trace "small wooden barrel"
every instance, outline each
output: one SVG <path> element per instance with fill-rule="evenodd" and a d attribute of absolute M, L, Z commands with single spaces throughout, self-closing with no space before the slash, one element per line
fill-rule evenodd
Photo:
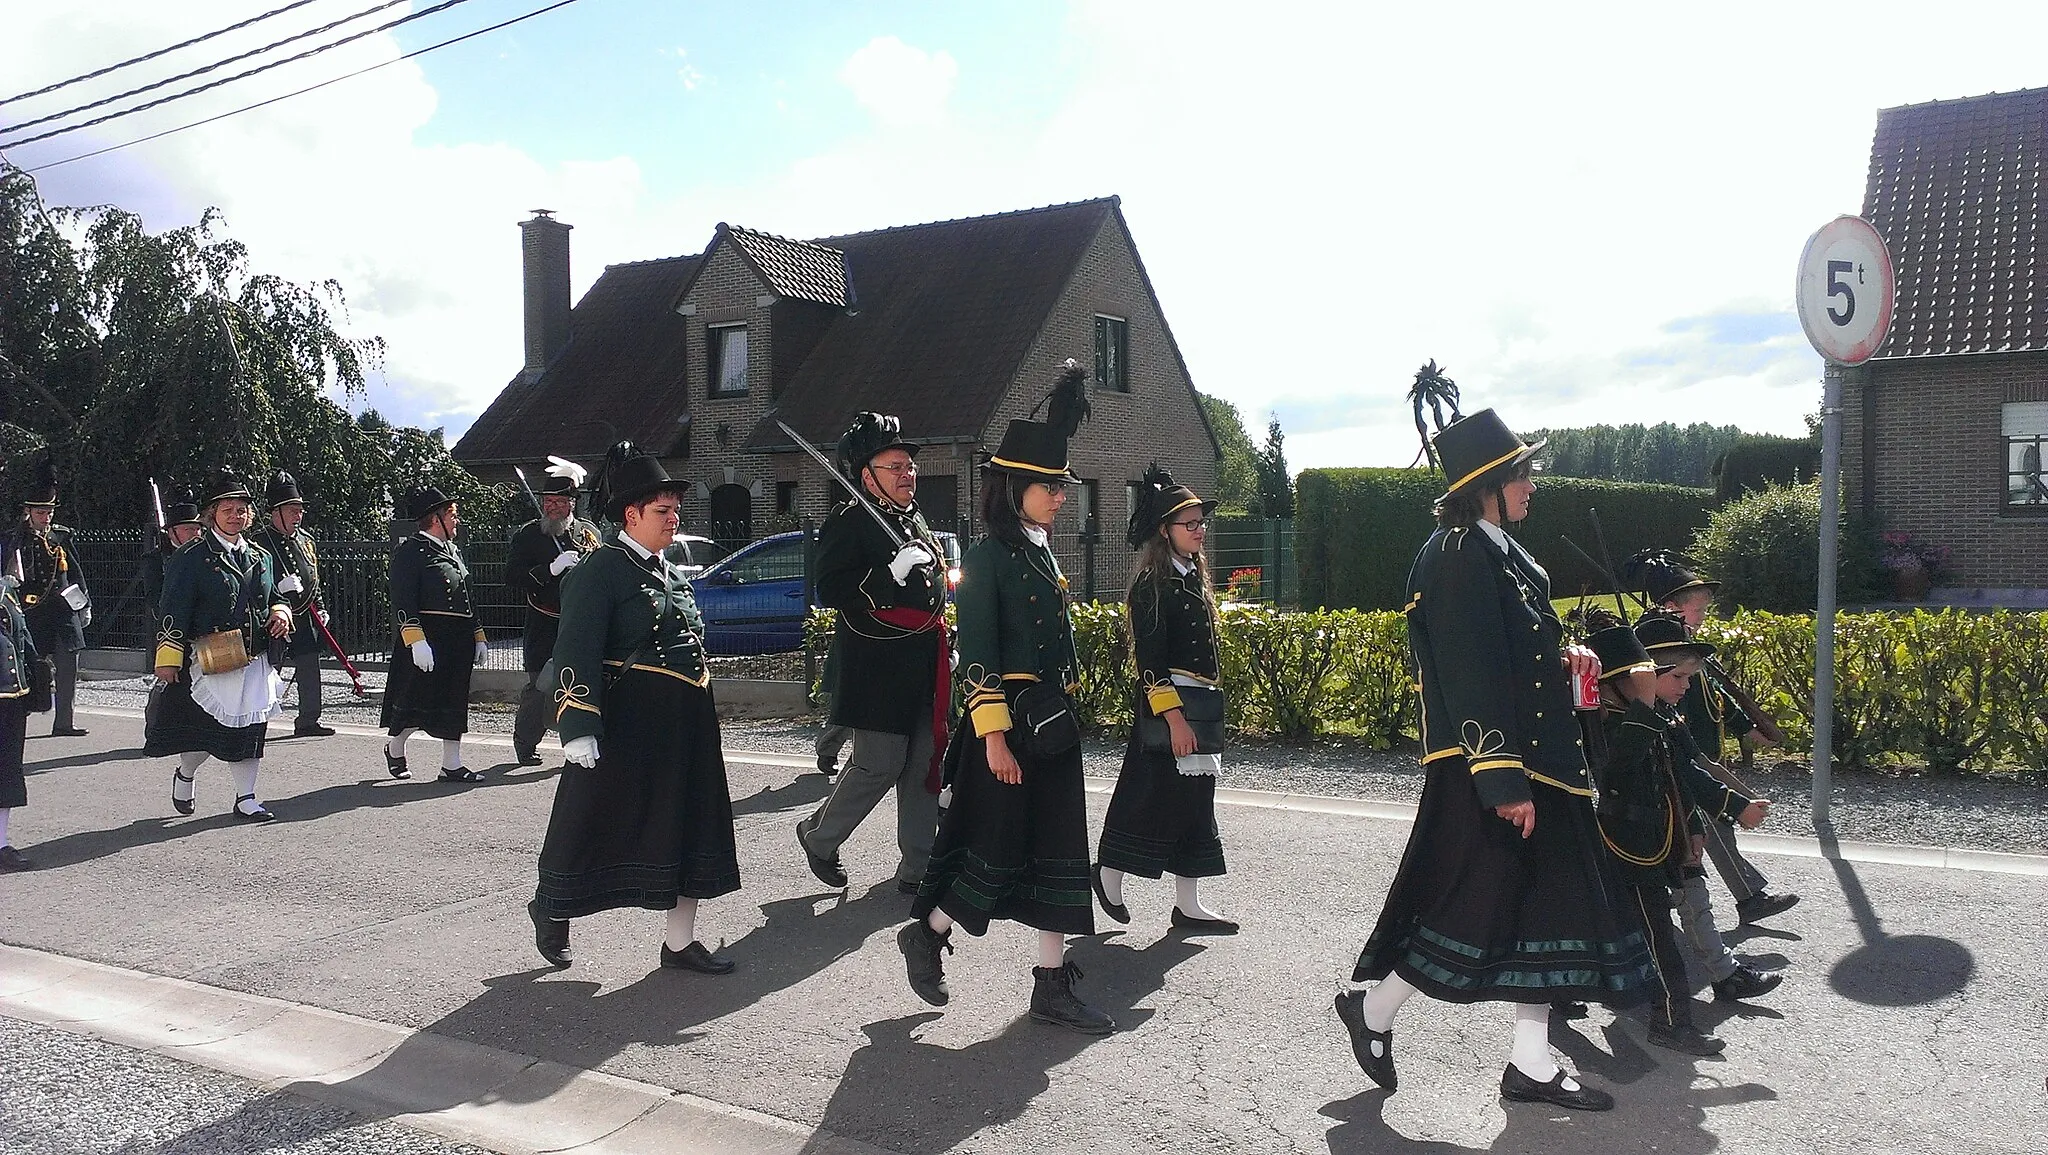
<path fill-rule="evenodd" d="M 201 672 L 205 674 L 231 673 L 248 665 L 251 659 L 240 630 L 227 630 L 205 635 L 198 639 L 195 648 Z"/>

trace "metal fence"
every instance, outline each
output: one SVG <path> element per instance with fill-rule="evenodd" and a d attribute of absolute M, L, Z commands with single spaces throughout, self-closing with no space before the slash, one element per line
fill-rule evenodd
<path fill-rule="evenodd" d="M 769 543 L 724 566 L 713 567 L 697 585 L 698 600 L 707 617 L 707 644 L 720 671 L 737 677 L 804 678 L 803 620 L 814 602 L 814 527 L 803 535 Z M 325 540 L 316 533 L 323 600 L 336 639 L 357 663 L 382 661 L 391 650 L 395 630 L 387 587 L 391 540 Z M 156 627 L 144 599 L 142 565 L 150 535 L 135 531 L 79 531 L 72 544 L 93 596 L 94 621 L 87 631 L 87 643 L 95 648 L 144 649 L 152 645 Z M 1291 606 L 1299 600 L 1292 522 L 1225 519 L 1214 524 L 1208 541 L 1212 571 L 1224 597 Z M 471 572 L 471 599 L 491 645 L 484 668 L 519 670 L 525 610 L 522 597 L 503 583 L 509 545 L 503 528 L 466 526 L 461 548 Z M 1054 533 L 1052 545 L 1080 600 L 1120 600 L 1129 580 L 1132 555 L 1120 534 Z M 686 533 L 713 541 L 720 558 L 750 543 L 734 536 L 737 526 L 684 527 Z"/>

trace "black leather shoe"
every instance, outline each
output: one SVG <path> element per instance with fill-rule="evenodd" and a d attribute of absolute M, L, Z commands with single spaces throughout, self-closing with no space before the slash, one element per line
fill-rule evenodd
<path fill-rule="evenodd" d="M 1512 1101 L 1527 1102 L 1545 1102 L 1573 1110 L 1604 1111 L 1612 1109 L 1614 1101 L 1611 1095 L 1582 1084 L 1575 1090 L 1566 1088 L 1567 1073 L 1560 1069 L 1549 1082 L 1539 1082 L 1526 1075 L 1511 1063 L 1504 1070 L 1500 1086 L 1502 1096 Z"/>
<path fill-rule="evenodd" d="M 319 723 L 294 725 L 293 737 L 323 737 L 336 735 L 337 731 L 333 728 Z"/>
<path fill-rule="evenodd" d="M 1587 1019 L 1589 1013 L 1588 1005 L 1581 1001 L 1560 1001 L 1551 1003 L 1551 1019 L 1558 1021 L 1575 1021 Z"/>
<path fill-rule="evenodd" d="M 1745 964 L 1738 964 L 1736 971 L 1728 977 L 1712 984 L 1716 1001 L 1737 1001 L 1750 999 L 1769 993 L 1782 983 L 1784 977 L 1779 974 L 1766 975 Z"/>
<path fill-rule="evenodd" d="M 1094 893 L 1103 911 L 1114 921 L 1124 924 L 1129 923 L 1130 917 L 1127 905 L 1120 903 L 1113 903 L 1107 898 L 1102 881 L 1102 867 L 1098 864 L 1093 864 L 1091 871 L 1091 879 Z"/>
<path fill-rule="evenodd" d="M 835 777 L 838 772 L 838 768 L 835 755 L 830 757 L 823 755 L 819 755 L 816 762 L 819 772 L 829 779 Z"/>
<path fill-rule="evenodd" d="M 1701 1032 L 1691 1023 L 1683 1023 L 1668 1027 L 1654 1021 L 1649 1028 L 1648 1042 L 1666 1049 L 1701 1057 L 1707 1057 L 1720 1054 L 1726 1049 L 1725 1041 L 1716 1036 Z"/>
<path fill-rule="evenodd" d="M 698 941 L 693 941 L 680 951 L 673 951 L 663 942 L 660 953 L 660 965 L 665 968 L 684 969 L 711 975 L 723 975 L 735 970 L 735 963 L 727 956 L 709 951 Z"/>
<path fill-rule="evenodd" d="M 522 766 L 532 766 L 541 765 L 543 761 L 537 750 L 515 750 L 515 762 Z"/>
<path fill-rule="evenodd" d="M 32 870 L 34 866 L 32 861 L 11 845 L 0 846 L 0 872 L 12 872 Z"/>
<path fill-rule="evenodd" d="M 1391 1030 L 1376 1033 L 1365 1025 L 1362 1007 L 1364 992 L 1339 992 L 1335 999 L 1336 1013 L 1349 1034 L 1354 1057 L 1362 1071 L 1378 1085 L 1390 1092 L 1398 1089 L 1398 1079 L 1391 1051 Z"/>
<path fill-rule="evenodd" d="M 87 735 L 89 731 L 75 726 L 70 727 L 54 728 L 50 731 L 51 736 L 79 737 Z"/>
<path fill-rule="evenodd" d="M 1775 894 L 1758 893 L 1738 902 L 1736 906 L 1740 924 L 1752 924 L 1785 912 L 1799 903 L 1800 897 L 1797 893 L 1784 892 Z"/>
<path fill-rule="evenodd" d="M 567 968 L 573 964 L 573 956 L 570 945 L 570 921 L 558 920 L 543 916 L 537 897 L 526 905 L 534 927 L 536 948 L 546 962 L 557 968 Z"/>
<path fill-rule="evenodd" d="M 1176 906 L 1173 910 L 1170 922 L 1172 926 L 1185 932 L 1194 934 L 1231 935 L 1237 934 L 1240 928 L 1238 923 L 1227 919 L 1215 918 L 1204 918 L 1188 915 Z"/>
<path fill-rule="evenodd" d="M 438 780 L 445 782 L 473 783 L 484 781 L 484 775 L 480 772 L 466 768 L 458 768 L 451 770 L 444 768 L 439 773 Z"/>
<path fill-rule="evenodd" d="M 848 886 L 848 878 L 836 855 L 830 858 L 820 857 L 811 851 L 806 840 L 802 820 L 796 826 L 796 840 L 805 856 L 810 870 L 819 881 L 831 888 L 843 890 Z"/>
<path fill-rule="evenodd" d="M 907 980 L 913 991 L 920 999 L 933 1006 L 946 1006 L 950 997 L 943 971 L 942 952 L 949 953 L 953 950 L 950 940 L 951 930 L 943 934 L 932 930 L 926 920 L 920 919 L 905 924 L 898 932 L 896 938 L 906 962 Z"/>
<path fill-rule="evenodd" d="M 405 757 L 392 757 L 387 748 L 384 753 L 389 775 L 395 779 L 409 779 L 412 775 Z"/>
<path fill-rule="evenodd" d="M 237 797 L 235 806 L 230 812 L 237 820 L 253 823 L 266 823 L 274 820 L 276 816 L 254 800 L 256 795 L 246 794 Z M 250 803 L 256 808 L 252 811 L 243 811 L 241 804 L 245 802 Z"/>
<path fill-rule="evenodd" d="M 1082 1000 L 1073 990 L 1074 981 L 1084 976 L 1076 964 L 1068 962 L 1057 968 L 1033 967 L 1034 987 L 1029 1006 L 1029 1017 L 1034 1021 L 1059 1026 L 1087 1035 L 1107 1035 L 1115 1030 L 1114 1021 L 1109 1015 Z"/>
<path fill-rule="evenodd" d="M 195 810 L 195 802 L 191 799 L 180 800 L 176 798 L 175 789 L 170 802 L 177 813 L 188 816 L 193 814 Z M 183 775 L 179 770 L 174 769 L 174 779 L 189 784 L 193 783 L 196 779 Z"/>

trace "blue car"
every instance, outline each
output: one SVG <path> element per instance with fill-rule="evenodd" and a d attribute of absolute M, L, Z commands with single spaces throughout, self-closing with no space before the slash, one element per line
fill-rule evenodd
<path fill-rule="evenodd" d="M 789 531 L 749 544 L 691 579 L 692 589 L 705 621 L 706 653 L 718 656 L 750 655 L 797 650 L 804 645 L 804 624 L 815 603 L 805 575 L 805 539 L 802 531 Z M 960 546 L 954 533 L 937 533 L 945 552 L 949 585 L 957 584 Z"/>

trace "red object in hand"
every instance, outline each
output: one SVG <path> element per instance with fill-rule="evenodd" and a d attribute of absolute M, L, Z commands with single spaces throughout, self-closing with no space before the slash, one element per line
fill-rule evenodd
<path fill-rule="evenodd" d="M 1598 671 L 1589 666 L 1581 672 L 1575 673 L 1573 680 L 1573 704 L 1575 710 L 1589 710 L 1597 708 L 1599 704 Z"/>

